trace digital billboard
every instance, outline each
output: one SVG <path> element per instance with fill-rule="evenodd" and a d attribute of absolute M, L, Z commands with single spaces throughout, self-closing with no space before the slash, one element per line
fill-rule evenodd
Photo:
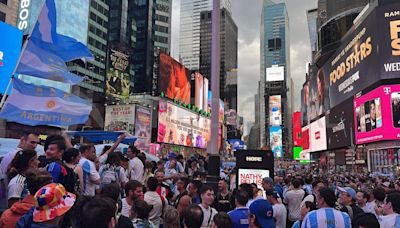
<path fill-rule="evenodd" d="M 104 130 L 107 131 L 127 131 L 130 135 L 135 135 L 134 128 L 135 130 L 135 105 L 108 105 L 107 107 L 106 105 L 105 115 Z"/>
<path fill-rule="evenodd" d="M 269 128 L 270 134 L 270 146 L 272 151 L 274 155 L 274 157 L 278 157 L 278 158 L 283 156 L 282 145 L 282 128 L 277 126 L 274 126 Z"/>
<path fill-rule="evenodd" d="M 274 81 L 283 81 L 284 79 L 284 67 L 282 66 L 271 66 L 273 67 L 266 68 L 266 80 L 267 82 Z"/>
<path fill-rule="evenodd" d="M 381 86 L 361 96 L 354 99 L 354 115 L 356 143 L 361 144 L 378 141 L 387 140 L 396 140 L 400 139 L 400 85 L 384 85 L 386 86 Z"/>
<path fill-rule="evenodd" d="M 310 121 L 312 121 L 316 119 L 322 115 L 328 110 L 329 106 L 329 100 L 327 95 L 325 77 L 323 70 L 319 70 L 317 74 L 315 76 L 311 77 L 308 86 L 309 91 L 308 97 L 309 95 L 308 107 L 307 105 L 308 111 L 308 113 Z"/>
<path fill-rule="evenodd" d="M 194 87 L 195 98 L 194 102 L 195 106 L 199 108 L 199 109 L 203 109 L 204 95 L 204 77 L 200 73 L 196 71 L 197 72 L 192 72 L 192 79 L 194 76 L 194 82 L 195 80 Z"/>
<path fill-rule="evenodd" d="M 269 96 L 269 125 L 272 126 L 280 126 L 282 123 L 282 114 L 281 99 L 281 95 L 271 95 L 273 96 Z"/>
<path fill-rule="evenodd" d="M 310 137 L 310 125 L 307 125 L 302 128 L 301 140 L 302 142 L 302 147 L 304 152 L 311 152 Z"/>
<path fill-rule="evenodd" d="M 302 121 L 302 126 L 306 126 L 306 125 L 310 124 L 310 102 L 309 83 L 310 82 L 305 82 L 301 91 L 301 103 Z"/>
<path fill-rule="evenodd" d="M 244 183 L 246 183 L 250 184 L 254 183 L 256 184 L 258 188 L 262 189 L 262 179 L 265 177 L 270 177 L 270 170 L 256 169 L 245 169 L 239 168 L 238 171 L 238 186 L 239 186 Z"/>
<path fill-rule="evenodd" d="M 296 160 L 300 161 L 300 163 L 309 163 L 310 161 L 310 153 L 308 152 L 304 152 L 302 147 L 293 147 L 293 159 Z"/>
<path fill-rule="evenodd" d="M 9 82 L 14 69 L 18 59 L 21 51 L 22 39 L 22 32 L 16 28 L 0 21 L 0 30 L 4 34 L 8 34 L 0 36 L 0 94 L 4 94 L 4 93 Z M 7 92 L 10 93 L 11 89 Z"/>
<path fill-rule="evenodd" d="M 209 91 L 209 80 L 206 78 L 204 78 L 203 91 L 203 96 L 204 94 L 203 101 L 203 105 L 202 109 L 205 111 L 210 112 L 211 110 L 208 105 L 209 105 L 209 100 L 211 96 L 211 91 Z"/>
<path fill-rule="evenodd" d="M 237 115 L 236 110 L 232 109 L 229 109 L 226 116 L 226 123 L 227 125 L 231 125 L 236 126 L 237 124 Z"/>
<path fill-rule="evenodd" d="M 159 93 L 164 93 L 165 97 L 178 100 L 186 104 L 190 104 L 191 90 L 191 81 L 190 74 L 189 70 L 177 61 L 168 55 L 161 52 L 159 58 L 159 66 L 158 89 Z"/>
<path fill-rule="evenodd" d="M 162 99 L 161 98 L 159 102 L 158 125 L 158 134 L 157 141 L 162 143 L 166 143 L 179 145 L 193 147 L 206 148 L 210 138 L 210 133 L 211 123 L 210 119 L 202 116 L 197 113 L 188 110 L 175 105 L 171 102 Z"/>
<path fill-rule="evenodd" d="M 327 149 L 327 145 L 326 126 L 326 117 L 323 117 L 315 121 L 310 124 L 310 138 L 311 152 L 313 152 L 322 151 Z"/>
<path fill-rule="evenodd" d="M 345 147 L 351 145 L 351 138 L 353 134 L 354 130 L 353 104 L 353 100 L 349 99 L 337 106 L 332 109 L 327 113 L 326 120 L 327 137 L 328 149 L 335 149 Z"/>
<path fill-rule="evenodd" d="M 294 146 L 300 146 L 302 145 L 301 136 L 302 131 L 301 124 L 301 113 L 299 112 L 294 112 L 293 115 L 293 142 Z"/>
<path fill-rule="evenodd" d="M 129 64 L 129 55 L 119 51 L 113 49 L 109 49 L 108 58 L 108 65 L 106 85 L 106 97 L 107 103 L 118 102 L 118 101 L 127 102 L 129 98 L 130 90 Z"/>
<path fill-rule="evenodd" d="M 135 145 L 138 149 L 142 151 L 149 152 L 149 150 L 151 139 L 151 109 L 146 108 L 144 107 L 136 106 L 135 123 L 135 135 L 137 138 Z"/>

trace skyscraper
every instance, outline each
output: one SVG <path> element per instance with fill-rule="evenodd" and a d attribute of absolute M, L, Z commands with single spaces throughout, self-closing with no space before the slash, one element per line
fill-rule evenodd
<path fill-rule="evenodd" d="M 15 1 L 0 0 L 0 21 L 2 21 L 14 26 L 17 24 L 17 19 L 19 16 L 21 17 L 25 15 L 18 15 L 18 9 L 20 1 L 15 0 Z"/>
<path fill-rule="evenodd" d="M 200 13 L 203 11 L 208 11 L 212 10 L 212 0 L 181 0 L 180 17 L 180 35 L 179 48 L 180 52 L 179 57 L 181 63 L 186 67 L 192 70 L 198 70 L 200 66 Z M 225 8 L 231 14 L 231 0 L 221 0 L 221 8 Z"/>
<path fill-rule="evenodd" d="M 156 11 L 155 26 L 155 30 L 154 45 L 155 49 L 164 52 L 168 54 L 170 53 L 171 45 L 171 26 L 172 4 L 172 0 L 156 0 Z"/>
<path fill-rule="evenodd" d="M 262 12 L 260 34 L 260 122 L 260 136 L 261 146 L 270 145 L 270 128 L 273 124 L 275 129 L 282 128 L 282 133 L 281 138 L 283 143 L 280 147 L 280 152 L 286 147 L 285 143 L 288 136 L 287 127 L 287 119 L 290 115 L 288 104 L 287 88 L 288 82 L 290 61 L 289 50 L 289 21 L 285 3 L 276 3 L 271 0 L 264 0 Z M 271 109 L 277 115 L 275 120 L 272 120 Z"/>
<path fill-rule="evenodd" d="M 237 76 L 238 54 L 238 29 L 229 12 L 225 9 L 221 9 L 220 26 L 220 98 L 228 104 L 228 109 L 233 109 L 237 110 Z M 211 80 L 211 63 L 212 41 L 212 11 L 201 11 L 200 30 L 200 73 L 207 78 Z"/>

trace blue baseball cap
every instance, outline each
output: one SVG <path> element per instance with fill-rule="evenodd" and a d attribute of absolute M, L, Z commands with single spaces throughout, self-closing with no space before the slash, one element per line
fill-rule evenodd
<path fill-rule="evenodd" d="M 353 188 L 349 187 L 337 187 L 337 190 L 340 192 L 345 192 L 351 196 L 354 201 L 356 198 L 356 192 Z"/>
<path fill-rule="evenodd" d="M 271 228 L 275 227 L 275 224 L 273 216 L 273 210 L 272 206 L 267 200 L 263 199 L 258 199 L 251 203 L 250 207 L 249 208 L 250 214 L 255 215 L 256 219 L 261 227 L 264 228 Z"/>

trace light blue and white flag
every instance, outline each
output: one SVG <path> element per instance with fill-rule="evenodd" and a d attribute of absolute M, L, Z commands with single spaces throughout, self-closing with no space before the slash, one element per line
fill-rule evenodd
<path fill-rule="evenodd" d="M 67 126 L 77 124 L 83 124 L 87 121 L 92 108 L 91 103 L 72 94 L 66 93 L 60 90 L 49 87 L 41 86 L 37 86 L 25 83 L 18 79 L 14 78 L 12 91 L 0 113 L 0 117 L 8 120 L 9 121 L 33 126 L 40 125 L 63 126 Z"/>
<path fill-rule="evenodd" d="M 37 46 L 50 52 L 57 55 L 65 61 L 70 61 L 75 59 L 84 58 L 89 60 L 93 60 L 93 56 L 85 45 L 79 42 L 75 39 L 71 37 L 62 35 L 57 33 L 56 9 L 54 0 L 46 0 L 39 15 L 31 35 L 30 40 L 36 43 Z M 73 26 L 71 25 L 63 25 L 66 26 Z"/>

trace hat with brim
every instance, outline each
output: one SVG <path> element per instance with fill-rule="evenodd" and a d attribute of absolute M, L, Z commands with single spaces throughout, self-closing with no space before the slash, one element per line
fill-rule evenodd
<path fill-rule="evenodd" d="M 356 193 L 354 189 L 350 187 L 337 187 L 337 190 L 340 192 L 344 192 L 350 195 L 350 196 L 354 201 L 356 198 Z"/>
<path fill-rule="evenodd" d="M 35 207 L 33 214 L 33 222 L 44 222 L 52 220 L 66 213 L 73 205 L 76 199 L 75 195 L 66 191 L 62 184 L 51 183 L 45 186 L 38 190 L 34 196 Z"/>
<path fill-rule="evenodd" d="M 249 208 L 250 214 L 255 215 L 256 219 L 260 225 L 264 228 L 275 227 L 275 224 L 273 216 L 273 210 L 272 206 L 267 200 L 263 199 L 259 199 L 252 202 Z"/>

